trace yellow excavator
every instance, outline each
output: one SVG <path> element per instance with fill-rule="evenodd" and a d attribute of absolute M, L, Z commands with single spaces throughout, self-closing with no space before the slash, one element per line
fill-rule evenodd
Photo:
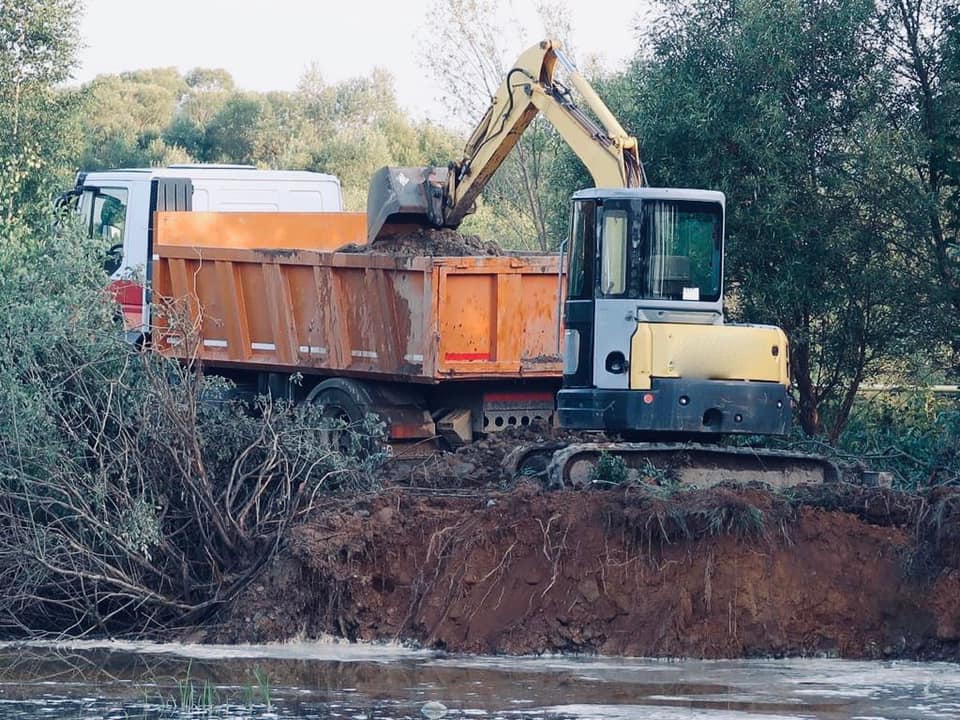
<path fill-rule="evenodd" d="M 724 194 L 715 191 L 648 187 L 636 139 L 628 134 L 563 52 L 559 42 L 547 40 L 525 51 L 506 75 L 489 108 L 469 140 L 462 158 L 445 168 L 382 168 L 373 176 L 368 197 L 368 239 L 417 228 L 456 228 L 472 209 L 479 194 L 536 115 L 542 112 L 585 165 L 597 186 L 574 193 L 566 258 L 562 387 L 557 396 L 557 415 L 561 428 L 603 431 L 641 442 L 581 444 L 551 451 L 552 483 L 567 484 L 584 479 L 603 452 L 614 452 L 632 466 L 642 467 L 661 457 L 674 464 L 683 454 L 691 481 L 711 473 L 729 479 L 793 482 L 834 480 L 836 469 L 818 457 L 675 443 L 679 440 L 712 441 L 727 434 L 786 434 L 791 418 L 787 338 L 780 328 L 723 323 Z M 525 447 L 510 460 L 516 468 L 526 468 L 537 451 Z M 574 102 L 572 89 L 581 96 L 599 124 Z M 569 87 L 556 78 L 561 68 Z"/>

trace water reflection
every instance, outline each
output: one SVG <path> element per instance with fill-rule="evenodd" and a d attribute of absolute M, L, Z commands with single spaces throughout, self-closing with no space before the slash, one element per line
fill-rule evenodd
<path fill-rule="evenodd" d="M 935 720 L 960 717 L 960 666 L 943 663 L 874 663 L 825 660 L 703 662 L 569 657 L 515 658 L 450 656 L 395 647 L 310 643 L 269 646 L 213 646 L 116 643 L 0 644 L 0 718 L 166 718 L 201 717 L 419 719 L 427 703 L 443 703 L 447 718 L 479 717 L 513 719 L 573 720 L 623 718 L 706 720 L 822 719 Z"/>

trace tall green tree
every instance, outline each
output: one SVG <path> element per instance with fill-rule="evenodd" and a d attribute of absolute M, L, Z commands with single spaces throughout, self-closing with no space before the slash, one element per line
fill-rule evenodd
<path fill-rule="evenodd" d="M 889 175 L 892 132 L 878 108 L 892 84 L 878 30 L 878 14 L 872 0 L 722 0 L 665 0 L 664 15 L 651 34 L 653 53 L 637 61 L 628 79 L 640 89 L 628 125 L 640 131 L 647 170 L 653 184 L 710 187 L 726 192 L 728 203 L 728 313 L 738 319 L 779 324 L 788 334 L 801 424 L 808 433 L 828 432 L 835 438 L 845 422 L 860 384 L 870 374 L 882 370 L 896 351 L 910 295 L 901 288 L 900 259 L 891 243 L 889 196 L 895 191 Z"/>
<path fill-rule="evenodd" d="M 883 38 L 890 68 L 898 80 L 884 108 L 889 125 L 897 130 L 896 162 L 891 163 L 892 181 L 896 183 L 897 194 L 890 198 L 896 232 L 893 239 L 919 303 L 918 312 L 909 320 L 915 329 L 915 347 L 904 351 L 928 366 L 942 361 L 947 373 L 939 378 L 954 380 L 960 375 L 960 4 L 955 0 L 884 0 L 881 6 Z"/>
<path fill-rule="evenodd" d="M 82 89 L 84 126 L 87 139 L 79 164 L 86 170 L 116 167 L 145 166 L 160 160 L 164 153 L 153 144 L 163 136 L 187 93 L 187 85 L 175 68 L 158 68 L 97 77 Z"/>
<path fill-rule="evenodd" d="M 70 149 L 68 137 L 74 95 L 59 90 L 58 86 L 70 77 L 77 46 L 77 22 L 79 10 L 78 0 L 0 0 L 0 222 L 10 225 L 18 221 L 36 221 L 51 192 L 62 183 L 62 173 Z"/>

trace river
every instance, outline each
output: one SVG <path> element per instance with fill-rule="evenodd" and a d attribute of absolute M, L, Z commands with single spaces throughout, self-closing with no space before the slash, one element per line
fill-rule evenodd
<path fill-rule="evenodd" d="M 556 656 L 530 658 L 460 656 L 388 646 L 311 642 L 256 646 L 224 646 L 110 642 L 0 643 L 0 718 L 74 718 L 78 720 L 196 718 L 339 718 L 361 720 L 438 717 L 461 718 L 568 720 L 643 718 L 653 720 L 915 720 L 960 718 L 960 665 L 946 663 L 860 662 L 826 659 L 753 660 L 733 661 L 657 660 Z"/>

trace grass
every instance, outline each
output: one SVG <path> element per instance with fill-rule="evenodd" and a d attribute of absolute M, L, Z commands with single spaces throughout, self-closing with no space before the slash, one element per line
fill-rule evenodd
<path fill-rule="evenodd" d="M 193 676 L 192 661 L 187 667 L 185 676 L 181 678 L 172 678 L 176 692 L 164 705 L 182 715 L 211 717 L 217 714 L 219 709 L 231 705 L 231 698 L 221 693 L 208 678 L 201 681 Z M 254 682 L 242 689 L 243 704 L 248 712 L 252 712 L 255 707 L 271 714 L 275 709 L 272 700 L 270 680 L 266 672 L 258 666 L 252 670 Z"/>
<path fill-rule="evenodd" d="M 176 688 L 175 706 L 182 713 L 198 713 L 211 714 L 214 708 L 222 703 L 215 687 L 209 680 L 204 680 L 202 684 L 198 684 L 191 676 L 192 662 L 187 667 L 186 677 L 182 679 L 173 678 Z"/>
<path fill-rule="evenodd" d="M 269 679 L 265 672 L 258 666 L 253 669 L 253 674 L 260 692 L 260 696 L 267 710 L 270 711 L 274 708 L 271 701 L 270 686 Z"/>

